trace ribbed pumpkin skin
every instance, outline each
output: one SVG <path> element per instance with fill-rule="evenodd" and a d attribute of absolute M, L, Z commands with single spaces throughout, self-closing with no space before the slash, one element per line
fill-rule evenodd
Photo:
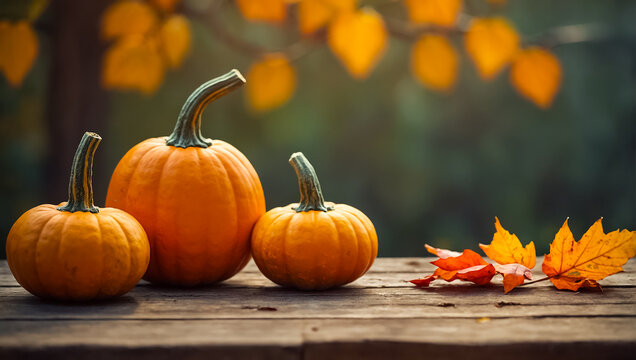
<path fill-rule="evenodd" d="M 15 223 L 9 233 L 6 247 L 8 264 L 16 280 L 27 290 L 36 296 L 66 300 L 88 300 L 114 297 L 125 293 L 134 287 L 144 273 L 148 264 L 150 252 L 146 235 L 142 227 L 134 218 L 120 210 L 111 208 L 100 208 L 99 213 L 58 211 L 54 205 L 46 204 L 35 207 L 23 214 Z"/>
<path fill-rule="evenodd" d="M 150 264 L 144 278 L 152 282 L 188 286 L 214 283 L 230 278 L 244 267 L 250 258 L 250 234 L 255 223 L 265 211 L 264 194 L 257 173 L 244 155 L 231 145 L 216 139 L 209 148 L 193 147 L 182 148 L 166 145 L 166 137 L 147 139 L 132 148 L 121 160 L 113 173 L 107 194 L 106 205 L 124 210 L 134 216 L 143 226 L 147 233 L 151 250 Z"/>
<path fill-rule="evenodd" d="M 376 232 L 371 222 L 362 212 L 348 205 L 327 203 L 328 208 L 333 206 L 333 210 L 297 212 L 293 209 L 297 204 L 272 209 L 262 216 L 255 226 L 252 237 L 252 254 L 259 269 L 268 278 L 279 285 L 308 290 L 320 290 L 343 285 L 352 282 L 364 274 L 371 266 L 377 255 L 378 245 Z"/>

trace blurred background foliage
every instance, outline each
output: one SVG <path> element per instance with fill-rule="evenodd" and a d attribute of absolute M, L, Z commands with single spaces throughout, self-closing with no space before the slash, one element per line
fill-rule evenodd
<path fill-rule="evenodd" d="M 379 256 L 425 256 L 424 243 L 459 250 L 492 240 L 494 217 L 498 216 L 505 228 L 517 234 L 523 243 L 534 241 L 541 256 L 567 216 L 577 238 L 601 215 L 607 229 L 634 228 L 636 217 L 636 3 L 629 1 L 565 0 L 513 0 L 497 11 L 514 23 L 523 38 L 540 34 L 553 27 L 591 22 L 602 27 L 608 36 L 598 40 L 560 46 L 553 49 L 563 66 L 563 84 L 551 108 L 543 111 L 514 93 L 509 84 L 507 70 L 491 82 L 482 82 L 456 39 L 461 59 L 458 83 L 450 95 L 437 94 L 419 85 L 408 70 L 410 41 L 391 37 L 387 51 L 370 76 L 362 82 L 352 79 L 326 46 L 317 46 L 313 52 L 294 61 L 299 81 L 294 97 L 284 106 L 267 113 L 253 113 L 247 106 L 243 89 L 210 105 L 203 116 L 203 135 L 228 141 L 246 155 L 259 173 L 265 192 L 268 209 L 298 201 L 296 177 L 287 160 L 292 152 L 303 151 L 318 172 L 326 200 L 354 205 L 371 217 L 379 235 Z M 55 60 L 57 27 L 61 26 L 60 10 L 48 8 L 36 24 L 41 49 L 34 66 L 19 89 L 14 89 L 0 76 L 0 240 L 4 257 L 4 241 L 13 222 L 26 210 L 42 203 L 58 203 L 66 199 L 66 181 L 73 154 L 63 156 L 67 164 L 51 169 L 51 160 L 63 146 L 50 130 L 59 119 L 50 114 L 60 108 L 60 80 Z M 128 149 L 146 138 L 169 135 L 185 98 L 200 84 L 233 68 L 245 71 L 255 59 L 236 53 L 216 38 L 203 18 L 191 19 L 193 40 L 191 53 L 179 70 L 167 72 L 162 86 L 152 95 L 122 92 L 97 92 L 81 99 L 65 98 L 63 106 L 78 106 L 98 96 L 97 121 L 86 119 L 61 129 L 73 150 L 85 130 L 97 131 L 104 139 L 98 151 L 94 176 L 95 204 L 102 206 L 111 172 Z M 267 47 L 277 48 L 295 37 L 275 26 L 247 22 L 232 7 L 222 14 L 223 23 L 232 34 Z M 184 0 L 184 8 L 204 8 L 210 1 Z M 403 8 L 386 10 L 404 18 Z M 465 2 L 480 12 L 479 0 Z M 103 52 L 104 44 L 96 40 L 92 46 Z M 361 1 L 375 6 L 382 1 Z"/>

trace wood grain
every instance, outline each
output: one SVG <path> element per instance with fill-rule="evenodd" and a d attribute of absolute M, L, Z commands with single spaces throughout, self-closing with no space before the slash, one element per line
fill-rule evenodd
<path fill-rule="evenodd" d="M 441 281 L 428 289 L 417 289 L 406 281 L 433 272 L 432 259 L 407 258 L 403 259 L 379 259 L 369 273 L 349 286 L 322 292 L 302 292 L 278 287 L 262 276 L 252 262 L 232 279 L 220 285 L 196 288 L 159 287 L 143 282 L 125 296 L 112 301 L 83 304 L 60 303 L 41 300 L 29 294 L 15 282 L 5 262 L 0 262 L 0 359 L 103 359 L 115 357 L 119 359 L 206 359 L 210 358 L 267 359 L 382 359 L 386 358 L 485 359 L 557 357 L 561 359 L 629 359 L 636 351 L 636 262 L 632 260 L 624 267 L 626 271 L 601 281 L 604 291 L 588 290 L 579 292 L 557 291 L 547 281 L 516 289 L 506 296 L 498 283 L 483 287 L 460 282 L 449 284 Z M 543 276 L 536 267 L 535 278 Z"/>

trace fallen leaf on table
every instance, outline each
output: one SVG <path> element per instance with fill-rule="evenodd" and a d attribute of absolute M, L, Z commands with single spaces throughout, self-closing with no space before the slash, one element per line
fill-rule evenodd
<path fill-rule="evenodd" d="M 519 264 L 506 264 L 504 265 L 496 264 L 494 265 L 496 272 L 503 275 L 504 292 L 507 293 L 511 291 L 516 287 L 524 283 L 525 279 L 532 280 L 532 273 L 530 269 L 523 265 Z"/>
<path fill-rule="evenodd" d="M 610 275 L 623 271 L 622 266 L 632 257 L 636 256 L 636 232 L 625 230 L 616 230 L 607 234 L 602 230 L 602 217 L 593 224 L 577 243 L 574 238 L 569 228 L 567 219 L 558 232 L 550 246 L 550 253 L 546 255 L 542 267 L 543 271 L 557 288 L 576 291 L 582 287 L 599 287 L 598 281 Z"/>
<path fill-rule="evenodd" d="M 334 20 L 331 23 L 328 30 L 328 44 L 331 50 L 334 54 L 343 64 L 350 74 L 357 79 L 363 79 L 367 77 L 372 69 L 380 59 L 387 45 L 388 35 L 382 17 L 374 10 L 370 8 L 363 8 L 354 12 L 346 12 L 341 14 Z"/>
<path fill-rule="evenodd" d="M 534 244 L 532 241 L 524 248 L 517 236 L 512 234 L 502 227 L 498 218 L 495 216 L 495 225 L 496 231 L 490 245 L 479 244 L 480 247 L 489 258 L 500 264 L 520 264 L 531 270 L 536 264 L 536 253 Z"/>
<path fill-rule="evenodd" d="M 471 250 L 467 249 L 460 253 L 454 252 L 447 250 L 434 248 L 426 245 L 428 251 L 446 257 L 430 262 L 438 267 L 433 274 L 421 279 L 410 280 L 410 282 L 420 287 L 425 287 L 429 286 L 431 281 L 440 278 L 449 282 L 456 280 L 460 280 L 469 281 L 481 285 L 488 284 L 496 273 L 494 266 L 488 263 L 478 254 Z"/>

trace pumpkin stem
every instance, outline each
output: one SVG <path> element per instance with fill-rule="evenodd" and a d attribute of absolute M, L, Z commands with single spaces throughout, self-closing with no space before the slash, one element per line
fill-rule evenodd
<path fill-rule="evenodd" d="M 85 132 L 81 140 L 74 157 L 70 174 L 68 203 L 63 206 L 58 207 L 56 210 L 74 212 L 79 211 L 95 213 L 99 213 L 99 209 L 94 205 L 93 200 L 92 175 L 92 168 L 95 151 L 102 138 L 97 134 L 92 132 Z"/>
<path fill-rule="evenodd" d="M 300 194 L 301 197 L 298 206 L 291 208 L 297 212 L 303 212 L 315 210 L 318 211 L 325 211 L 333 210 L 333 207 L 327 206 L 325 204 L 319 181 L 314 168 L 304 155 L 300 152 L 293 153 L 289 160 L 297 175 L 299 184 Z"/>
<path fill-rule="evenodd" d="M 234 69 L 226 74 L 211 80 L 205 83 L 195 90 L 188 98 L 182 108 L 173 132 L 166 141 L 167 145 L 184 148 L 191 147 L 199 147 L 206 148 L 212 145 L 211 139 L 204 138 L 201 133 L 201 115 L 206 106 L 211 102 L 244 84 L 246 80 L 238 70 Z"/>

